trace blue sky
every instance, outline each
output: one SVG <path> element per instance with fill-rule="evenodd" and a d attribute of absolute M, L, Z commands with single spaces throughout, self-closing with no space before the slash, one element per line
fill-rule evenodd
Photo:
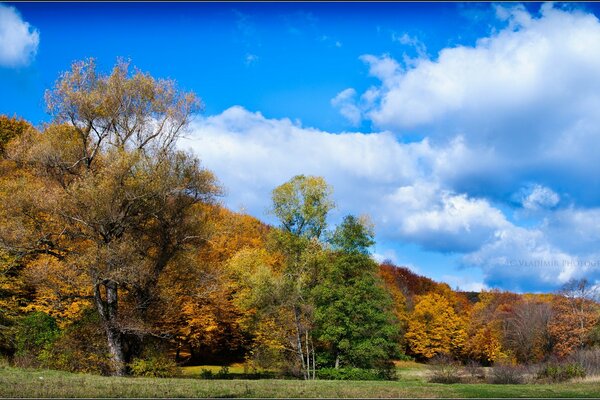
<path fill-rule="evenodd" d="M 183 89 L 195 91 L 205 102 L 205 112 L 194 120 L 181 147 L 194 150 L 228 190 L 222 202 L 236 210 L 244 210 L 264 220 L 274 222 L 267 212 L 270 190 L 298 173 L 322 175 L 334 186 L 337 208 L 330 217 L 333 225 L 347 213 L 368 214 L 376 225 L 378 243 L 373 251 L 379 259 L 389 258 L 427 276 L 465 289 L 498 288 L 522 291 L 552 291 L 571 278 L 600 279 L 600 112 L 600 28 L 598 4 L 490 3 L 0 3 L 0 113 L 22 116 L 38 125 L 50 120 L 44 109 L 43 93 L 73 61 L 93 57 L 107 71 L 119 57 L 131 58 L 132 64 L 154 76 L 174 78 Z"/>

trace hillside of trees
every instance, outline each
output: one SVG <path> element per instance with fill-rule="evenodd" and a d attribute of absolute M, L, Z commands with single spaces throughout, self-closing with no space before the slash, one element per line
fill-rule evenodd
<path fill-rule="evenodd" d="M 476 293 L 458 291 L 389 262 L 376 263 L 369 252 L 375 241 L 374 228 L 367 217 L 347 215 L 338 226 L 327 226 L 334 189 L 321 177 L 299 175 L 272 189 L 271 212 L 280 223 L 272 227 L 250 216 L 228 210 L 219 203 L 223 190 L 216 176 L 194 155 L 178 150 L 176 144 L 192 116 L 203 107 L 196 94 L 181 91 L 173 81 L 156 79 L 120 61 L 108 75 L 99 71 L 92 59 L 74 64 L 45 95 L 52 122 L 38 128 L 17 117 L 0 116 L 0 355 L 16 366 L 39 367 L 113 375 L 154 373 L 166 377 L 179 365 L 244 363 L 257 370 L 268 370 L 305 379 L 315 379 L 321 370 L 360 368 L 388 377 L 396 360 L 410 359 L 425 362 L 443 355 L 464 364 L 474 362 L 487 366 L 499 363 L 528 364 L 569 357 L 600 345 L 600 308 L 592 285 L 584 280 L 570 282 L 556 294 L 519 294 L 495 290 Z"/>

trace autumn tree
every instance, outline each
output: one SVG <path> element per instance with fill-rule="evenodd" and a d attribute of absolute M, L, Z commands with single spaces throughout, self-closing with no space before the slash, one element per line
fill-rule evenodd
<path fill-rule="evenodd" d="M 392 300 L 378 274 L 378 264 L 369 256 L 369 249 L 374 243 L 374 235 L 372 230 L 366 223 L 353 216 L 347 216 L 336 230 L 330 242 L 334 251 L 331 255 L 322 279 L 313 290 L 315 298 L 315 335 L 323 347 L 323 358 L 335 367 L 385 368 L 398 353 L 398 322 L 394 317 Z"/>
<path fill-rule="evenodd" d="M 414 310 L 409 316 L 408 328 L 406 338 L 410 352 L 420 358 L 429 359 L 439 354 L 456 355 L 461 354 L 467 338 L 463 319 L 456 313 L 447 299 L 439 294 L 435 293 L 418 296 Z"/>
<path fill-rule="evenodd" d="M 553 317 L 550 322 L 549 329 L 551 335 L 555 342 L 554 349 L 555 353 L 560 357 L 565 357 L 576 350 L 584 347 L 588 342 L 590 334 L 595 325 L 600 319 L 600 307 L 597 302 L 598 296 L 596 289 L 585 279 L 580 280 L 573 280 L 565 284 L 554 299 L 552 303 Z"/>
<path fill-rule="evenodd" d="M 84 275 L 89 283 L 90 295 L 101 318 L 116 375 L 124 375 L 126 359 L 124 337 L 131 334 L 138 336 L 150 332 L 146 326 L 148 311 L 155 302 L 159 278 L 168 266 L 178 263 L 185 251 L 206 241 L 208 232 L 198 223 L 199 203 L 212 201 L 219 190 L 213 175 L 201 167 L 197 158 L 174 149 L 174 144 L 186 126 L 191 115 L 201 107 L 195 94 L 180 92 L 173 81 L 155 79 L 137 69 L 132 73 L 127 62 L 119 61 L 110 74 L 101 74 L 93 60 L 74 63 L 71 70 L 63 74 L 46 96 L 49 111 L 55 121 L 33 140 L 24 140 L 17 152 L 20 162 L 26 163 L 45 179 L 46 194 L 43 205 L 32 201 L 25 215 L 34 215 L 35 224 L 22 225 L 24 230 L 37 232 L 37 250 L 54 257 Z M 20 243 L 8 234 L 1 241 L 12 251 L 19 251 Z"/>

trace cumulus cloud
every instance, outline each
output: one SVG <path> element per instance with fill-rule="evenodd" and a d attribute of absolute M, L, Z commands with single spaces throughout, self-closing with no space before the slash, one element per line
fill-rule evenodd
<path fill-rule="evenodd" d="M 230 192 L 225 200 L 229 207 L 243 208 L 254 215 L 269 220 L 266 211 L 272 189 L 297 174 L 321 175 L 334 186 L 338 209 L 332 216 L 334 224 L 346 213 L 370 214 L 377 228 L 377 238 L 386 243 L 414 243 L 427 251 L 455 253 L 465 267 L 476 267 L 483 271 L 483 282 L 466 280 L 449 273 L 444 279 L 463 288 L 499 287 L 516 290 L 553 290 L 572 278 L 600 279 L 600 207 L 600 174 L 597 167 L 597 155 L 600 151 L 600 75 L 600 22 L 593 16 L 580 11 L 559 10 L 549 4 L 542 7 L 539 15 L 531 15 L 521 6 L 494 6 L 498 18 L 505 22 L 505 28 L 477 41 L 473 47 L 460 46 L 443 49 L 434 60 L 423 55 L 407 64 L 386 56 L 363 55 L 361 59 L 380 83 L 359 94 L 352 87 L 338 93 L 330 103 L 356 126 L 367 117 L 380 132 L 370 133 L 347 132 L 336 134 L 305 127 L 288 119 L 271 119 L 237 106 L 195 122 L 184 147 L 191 147 L 219 177 Z M 401 257 L 388 248 L 376 248 L 375 258 Z M 409 46 L 413 37 L 397 38 Z"/>
<path fill-rule="evenodd" d="M 392 222 L 397 228 L 399 237 L 417 242 L 426 249 L 449 252 L 466 252 L 476 250 L 490 239 L 496 231 L 508 224 L 502 212 L 492 206 L 486 200 L 469 198 L 464 194 L 455 194 L 428 183 L 419 182 L 414 185 L 400 187 L 384 198 L 385 204 L 389 204 L 389 215 L 393 216 Z"/>
<path fill-rule="evenodd" d="M 0 4 L 0 66 L 9 67 L 16 67 L 28 65 L 36 55 L 39 42 L 39 32 L 27 22 L 23 20 L 17 10 L 13 7 L 7 6 Z"/>
<path fill-rule="evenodd" d="M 493 287 L 502 287 L 520 291 L 533 290 L 544 291 L 553 290 L 572 279 L 587 278 L 593 282 L 600 279 L 600 253 L 588 250 L 580 254 L 573 254 L 563 250 L 549 239 L 543 228 L 526 229 L 513 225 L 496 233 L 496 240 L 485 245 L 480 249 L 465 256 L 463 260 L 466 265 L 479 267 L 483 270 L 485 278 L 487 284 Z M 563 231 L 563 236 L 573 232 Z"/>
<path fill-rule="evenodd" d="M 354 126 L 358 126 L 361 121 L 361 112 L 359 108 L 356 104 L 356 96 L 357 94 L 354 88 L 348 88 L 338 93 L 331 101 L 332 106 L 338 108 L 341 114 Z"/>
<path fill-rule="evenodd" d="M 600 209 L 578 208 L 574 206 L 559 208 L 560 196 L 548 187 L 538 184 L 526 185 L 519 198 L 524 208 L 537 210 L 543 218 L 524 228 L 508 217 L 505 209 L 486 198 L 455 191 L 447 184 L 455 173 L 478 156 L 486 155 L 480 149 L 469 147 L 460 135 L 442 146 L 432 144 L 427 138 L 406 144 L 388 131 L 368 134 L 349 132 L 337 134 L 303 126 L 288 119 L 271 119 L 236 105 L 220 114 L 199 119 L 193 123 L 191 135 L 181 144 L 198 154 L 208 168 L 214 171 L 228 190 L 225 202 L 229 207 L 240 209 L 271 222 L 276 222 L 266 213 L 272 189 L 297 174 L 320 175 L 334 186 L 337 209 L 332 215 L 332 223 L 338 223 L 345 214 L 369 214 L 375 223 L 378 239 L 387 242 L 413 243 L 428 251 L 459 253 L 465 266 L 478 267 L 484 272 L 484 282 L 451 281 L 464 288 L 477 288 L 479 284 L 518 290 L 541 290 L 554 289 L 571 278 L 600 276 L 600 265 L 593 265 L 600 239 Z M 377 247 L 374 257 L 400 259 L 393 249 Z"/>
<path fill-rule="evenodd" d="M 560 202 L 560 196 L 551 189 L 547 187 L 537 184 L 532 185 L 528 185 L 520 190 L 517 197 L 524 209 L 534 211 L 555 207 Z"/>
<path fill-rule="evenodd" d="M 545 177 L 546 185 L 562 187 L 588 205 L 600 202 L 600 174 L 590 174 L 597 166 L 596 156 L 600 150 L 600 113 L 595 112 L 600 106 L 600 51 L 600 23 L 594 15 L 579 11 L 567 11 L 545 4 L 538 15 L 531 15 L 521 6 L 495 6 L 497 16 L 506 22 L 506 27 L 487 37 L 479 39 L 474 46 L 460 46 L 444 48 L 433 59 L 423 56 L 410 65 L 404 65 L 388 56 L 365 55 L 360 58 L 367 64 L 370 74 L 380 80 L 380 84 L 364 93 L 371 101 L 361 109 L 363 117 L 371 120 L 377 128 L 403 134 L 420 135 L 438 143 L 460 134 L 470 148 L 487 148 L 494 158 L 484 160 L 490 168 L 479 168 L 484 157 L 479 157 L 455 173 L 452 183 L 454 190 L 478 196 L 482 185 L 488 193 L 505 196 L 534 174 Z"/>
<path fill-rule="evenodd" d="M 473 291 L 477 292 L 491 289 L 484 283 L 479 281 L 473 280 L 468 277 L 452 275 L 443 275 L 442 278 L 443 282 L 447 283 L 453 288 L 464 291 Z"/>
<path fill-rule="evenodd" d="M 262 114 L 250 112 L 241 107 L 233 107 L 220 114 L 197 121 L 192 129 L 193 133 L 184 145 L 192 148 L 210 169 L 214 170 L 229 190 L 227 203 L 235 208 L 242 206 L 255 215 L 266 217 L 264 211 L 269 206 L 270 190 L 298 174 L 321 175 L 334 186 L 340 215 L 347 213 L 371 215 L 380 235 L 418 244 L 428 249 L 447 251 L 466 251 L 479 247 L 493 232 L 494 228 L 505 224 L 501 213 L 483 199 L 474 199 L 446 190 L 434 181 L 437 174 L 453 166 L 449 161 L 461 151 L 462 142 L 456 141 L 449 147 L 433 148 L 427 139 L 412 143 L 403 143 L 388 132 L 367 134 L 357 133 L 334 134 L 310 128 L 304 128 L 287 119 L 278 120 L 265 118 Z"/>

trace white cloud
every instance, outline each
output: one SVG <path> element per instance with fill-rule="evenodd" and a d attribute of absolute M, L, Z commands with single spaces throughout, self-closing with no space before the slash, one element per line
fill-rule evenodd
<path fill-rule="evenodd" d="M 474 47 L 461 46 L 443 49 L 434 61 L 423 56 L 403 65 L 389 56 L 362 55 L 371 75 L 382 81 L 359 95 L 352 87 L 338 93 L 330 103 L 356 126 L 369 117 L 382 132 L 369 134 L 347 132 L 335 134 L 304 127 L 287 119 L 274 120 L 236 106 L 195 123 L 191 139 L 184 144 L 192 147 L 230 190 L 226 203 L 233 208 L 243 206 L 252 214 L 265 219 L 271 190 L 296 174 L 320 175 L 333 185 L 339 209 L 332 217 L 339 220 L 344 213 L 370 214 L 376 225 L 378 239 L 414 243 L 430 251 L 463 253 L 462 264 L 481 268 L 485 281 L 467 281 L 448 275 L 451 284 L 474 289 L 482 285 L 520 290 L 552 290 L 571 278 L 600 279 L 600 183 L 596 157 L 600 150 L 600 45 L 600 22 L 591 14 L 563 11 L 545 4 L 540 15 L 532 16 L 521 6 L 494 6 L 498 17 L 506 22 L 506 28 L 478 41 Z M 399 256 L 385 248 L 377 248 L 375 257 Z M 398 138 L 411 134 L 411 143 Z M 410 46 L 411 37 L 401 39 Z"/>
<path fill-rule="evenodd" d="M 523 189 L 520 200 L 524 209 L 535 211 L 537 210 L 555 207 L 560 201 L 560 196 L 549 188 L 538 184 L 531 185 Z"/>
<path fill-rule="evenodd" d="M 479 267 L 484 273 L 485 285 L 519 290 L 552 289 L 574 277 L 600 275 L 600 263 L 594 266 L 600 235 L 600 209 L 570 208 L 555 209 L 561 198 L 549 188 L 541 185 L 528 186 L 521 200 L 530 208 L 536 208 L 543 218 L 529 227 L 517 227 L 491 200 L 454 191 L 446 183 L 476 157 L 486 155 L 478 149 L 468 147 L 462 138 L 458 137 L 442 146 L 435 146 L 427 139 L 410 143 L 401 142 L 389 132 L 367 134 L 357 133 L 334 134 L 302 126 L 288 119 L 270 119 L 237 106 L 218 114 L 193 122 L 191 136 L 181 144 L 195 151 L 209 169 L 213 170 L 228 190 L 225 203 L 235 209 L 242 207 L 251 214 L 271 222 L 276 222 L 266 213 L 272 189 L 298 174 L 323 176 L 334 188 L 338 209 L 332 215 L 332 223 L 337 223 L 344 214 L 369 214 L 375 223 L 378 239 L 387 243 L 397 241 L 416 244 L 427 250 L 463 253 L 463 265 Z M 376 247 L 374 258 L 401 258 L 389 248 Z M 456 282 L 462 289 L 477 288 L 478 282 Z"/>
<path fill-rule="evenodd" d="M 471 291 L 478 292 L 484 290 L 489 290 L 489 287 L 485 283 L 473 280 L 468 277 L 451 275 L 442 275 L 442 281 L 450 285 L 452 288 L 456 288 L 463 291 Z"/>
<path fill-rule="evenodd" d="M 257 61 L 258 63 L 259 58 L 257 55 L 248 53 L 245 57 L 244 63 L 248 66 L 255 64 Z"/>
<path fill-rule="evenodd" d="M 23 21 L 17 10 L 13 7 L 7 6 L 0 4 L 0 66 L 11 67 L 16 67 L 28 65 L 36 54 L 39 42 L 39 32 L 27 22 Z"/>
<path fill-rule="evenodd" d="M 401 34 L 403 35 L 397 36 L 394 32 L 392 35 L 392 40 L 396 41 L 405 46 L 413 48 L 419 58 L 423 58 L 427 57 L 427 50 L 425 44 L 416 37 L 411 36 L 406 33 Z M 410 59 L 406 56 L 404 60 L 410 62 Z"/>
<path fill-rule="evenodd" d="M 379 85 L 371 88 L 361 96 L 369 100 L 359 104 L 362 117 L 371 120 L 378 129 L 430 138 L 434 143 L 441 143 L 460 134 L 470 149 L 482 149 L 493 154 L 493 159 L 477 157 L 466 164 L 464 170 L 456 170 L 452 187 L 459 192 L 465 191 L 478 196 L 484 181 L 489 193 L 504 194 L 512 192 L 532 175 L 547 177 L 543 181 L 550 187 L 560 186 L 575 197 L 586 197 L 587 203 L 600 201 L 600 174 L 589 174 L 597 169 L 597 155 L 600 150 L 600 81 L 600 23 L 594 15 L 578 11 L 565 11 L 545 4 L 538 15 L 531 15 L 521 6 L 496 6 L 497 15 L 507 22 L 507 27 L 490 36 L 479 39 L 474 46 L 444 47 L 433 60 L 423 56 L 410 65 L 403 65 L 389 56 L 364 55 L 360 58 L 368 65 L 369 73 L 381 81 Z"/>
<path fill-rule="evenodd" d="M 252 113 L 240 107 L 232 107 L 221 114 L 197 121 L 192 128 L 193 134 L 183 144 L 193 148 L 207 166 L 215 172 L 229 190 L 227 203 L 234 208 L 243 206 L 253 214 L 262 217 L 269 204 L 270 190 L 298 174 L 322 175 L 333 186 L 340 208 L 337 213 L 371 214 L 380 235 L 416 243 L 428 248 L 447 251 L 462 251 L 479 246 L 495 227 L 504 224 L 501 213 L 483 199 L 474 199 L 445 190 L 435 182 L 437 175 L 452 167 L 451 159 L 462 152 L 460 140 L 445 148 L 433 148 L 427 140 L 413 143 L 401 143 L 392 135 L 386 132 L 369 134 L 353 133 L 334 134 L 300 126 L 287 119 L 278 120 L 266 118 L 259 113 Z M 351 96 L 351 91 L 338 97 Z"/>
<path fill-rule="evenodd" d="M 492 237 L 496 231 L 508 225 L 503 213 L 492 206 L 486 200 L 469 198 L 464 194 L 457 195 L 429 183 L 419 182 L 414 185 L 400 187 L 393 193 L 385 197 L 385 202 L 389 204 L 389 213 L 393 215 L 392 222 L 397 227 L 399 236 L 417 242 L 427 249 L 454 252 L 463 252 L 477 250 Z"/>
<path fill-rule="evenodd" d="M 563 250 L 549 239 L 548 234 L 543 228 L 526 229 L 514 226 L 496 232 L 496 240 L 485 245 L 479 250 L 465 256 L 463 261 L 470 266 L 478 266 L 483 270 L 487 283 L 491 286 L 499 286 L 511 288 L 517 290 L 544 290 L 555 289 L 572 279 L 577 279 L 586 277 L 592 280 L 600 278 L 600 253 L 588 251 L 582 254 L 572 254 Z M 563 231 L 562 234 L 567 235 L 572 232 Z"/>
<path fill-rule="evenodd" d="M 338 93 L 331 101 L 332 106 L 338 108 L 341 114 L 354 126 L 358 126 L 361 121 L 361 112 L 359 108 L 356 104 L 356 91 L 352 88 L 348 88 Z"/>

